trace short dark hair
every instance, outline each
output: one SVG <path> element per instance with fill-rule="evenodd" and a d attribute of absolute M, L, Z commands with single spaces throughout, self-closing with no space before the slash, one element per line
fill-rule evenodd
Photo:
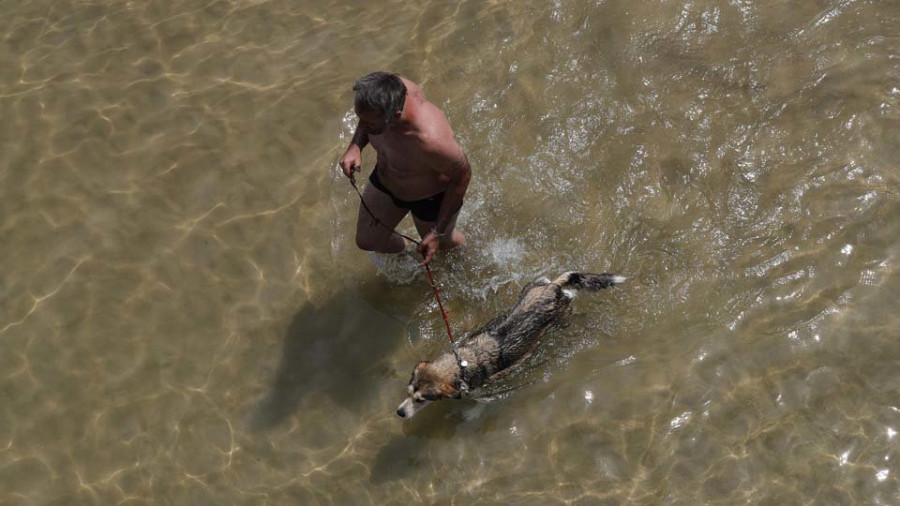
<path fill-rule="evenodd" d="M 403 110 L 407 91 L 406 87 L 398 75 L 380 71 L 371 73 L 358 79 L 353 87 L 355 94 L 355 106 L 358 111 L 372 111 L 380 113 L 387 121 L 395 112 Z"/>

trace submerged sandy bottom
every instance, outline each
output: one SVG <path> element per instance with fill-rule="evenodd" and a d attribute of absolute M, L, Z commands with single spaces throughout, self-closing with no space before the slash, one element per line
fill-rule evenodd
<path fill-rule="evenodd" d="M 900 298 L 900 169 L 899 10 L 889 2 L 647 2 L 404 3 L 364 7 L 348 2 L 26 2 L 0 3 L 0 401 L 0 504 L 448 504 L 474 500 L 484 504 L 894 504 L 900 501 L 897 303 Z M 433 405 L 409 422 L 394 415 L 414 363 L 447 350 L 442 320 L 421 273 L 396 265 L 381 272 L 352 244 L 358 198 L 334 166 L 353 129 L 351 86 L 356 76 L 386 68 L 411 77 L 446 112 L 475 170 L 460 222 L 469 246 L 439 258 L 435 265 L 456 334 L 463 334 L 509 306 L 527 281 L 569 270 L 610 271 L 630 278 L 622 287 L 577 298 L 569 326 L 556 332 L 527 366 L 473 400 Z M 364 175 L 375 162 L 366 151 Z"/>

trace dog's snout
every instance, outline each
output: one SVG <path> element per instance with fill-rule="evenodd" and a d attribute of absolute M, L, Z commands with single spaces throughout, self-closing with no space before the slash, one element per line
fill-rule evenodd
<path fill-rule="evenodd" d="M 404 409 L 402 408 L 398 408 L 396 412 L 399 417 L 404 418 L 406 417 L 406 414 Z"/>

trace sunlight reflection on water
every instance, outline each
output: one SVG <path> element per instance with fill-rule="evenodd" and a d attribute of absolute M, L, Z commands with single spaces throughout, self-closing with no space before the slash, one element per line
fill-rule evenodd
<path fill-rule="evenodd" d="M 0 260 L 0 391 L 0 504 L 221 503 L 261 502 L 311 504 L 496 502 L 501 503 L 897 503 L 896 385 L 898 264 L 897 139 L 900 111 L 896 66 L 900 12 L 888 3 L 847 1 L 640 3 L 566 1 L 513 3 L 431 2 L 390 6 L 227 1 L 182 3 L 20 2 L 4 7 L 0 53 Z M 438 403 L 407 423 L 392 415 L 414 364 L 447 350 L 443 322 L 415 259 L 370 258 L 354 247 L 357 197 L 335 165 L 355 126 L 350 89 L 355 78 L 375 69 L 391 69 L 421 83 L 431 101 L 444 109 L 475 171 L 459 222 L 469 244 L 436 260 L 435 268 L 456 332 L 463 335 L 509 307 L 525 283 L 573 269 L 626 275 L 629 283 L 598 294 L 579 294 L 567 327 L 554 332 L 530 362 L 475 400 Z M 374 152 L 366 150 L 360 183 L 375 164 Z"/>

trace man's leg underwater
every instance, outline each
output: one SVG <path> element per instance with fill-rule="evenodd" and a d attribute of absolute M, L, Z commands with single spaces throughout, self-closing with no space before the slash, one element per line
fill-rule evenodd
<path fill-rule="evenodd" d="M 366 251 L 373 251 L 383 253 L 399 253 L 405 250 L 406 240 L 392 232 L 409 211 L 396 206 L 388 195 L 377 189 L 371 183 L 366 185 L 363 194 L 363 199 L 371 211 L 382 225 L 378 224 L 361 203 L 359 207 L 356 236 L 356 243 L 359 248 Z"/>

